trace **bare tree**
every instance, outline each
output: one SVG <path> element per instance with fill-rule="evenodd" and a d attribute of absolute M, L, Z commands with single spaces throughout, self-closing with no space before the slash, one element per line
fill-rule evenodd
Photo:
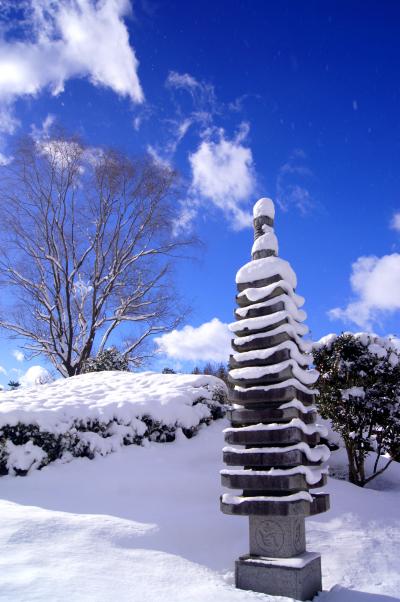
<path fill-rule="evenodd" d="M 85 148 L 79 139 L 60 137 L 39 142 L 27 138 L 19 141 L 12 163 L 0 171 L 0 245 L 0 281 L 12 300 L 0 314 L 0 325 L 14 337 L 23 339 L 23 348 L 32 356 L 43 353 L 64 376 L 79 374 L 85 361 L 94 353 L 101 353 L 117 332 L 124 340 L 123 354 L 137 366 L 143 359 L 143 346 L 150 336 L 175 327 L 180 317 L 175 295 L 169 280 L 175 257 L 188 242 L 172 236 L 175 173 L 146 159 L 130 159 L 114 151 Z"/>

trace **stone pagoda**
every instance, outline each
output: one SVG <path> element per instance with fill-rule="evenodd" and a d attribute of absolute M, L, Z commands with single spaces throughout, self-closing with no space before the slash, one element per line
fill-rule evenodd
<path fill-rule="evenodd" d="M 325 486 L 327 469 L 323 464 L 329 457 L 329 449 L 319 441 L 325 435 L 323 427 L 316 425 L 315 389 L 310 388 L 318 378 L 318 372 L 308 368 L 311 361 L 310 344 L 302 339 L 309 329 L 302 323 L 307 316 L 301 308 L 305 300 L 295 293 L 297 283 L 296 276 L 288 262 L 278 257 L 278 245 L 274 230 L 274 205 L 270 199 L 263 198 L 256 203 L 253 210 L 255 239 L 252 249 L 252 260 L 239 270 L 236 277 L 238 307 L 235 312 L 236 321 L 229 326 L 235 337 L 231 345 L 235 353 L 231 356 L 229 378 L 234 387 L 230 398 L 234 408 L 230 412 L 231 427 L 225 430 L 224 462 L 231 468 L 221 471 L 223 485 L 241 492 L 221 495 L 221 509 L 225 514 L 249 516 L 249 553 L 236 560 L 235 580 L 238 588 L 309 601 L 322 588 L 320 554 L 305 551 L 305 517 L 329 510 L 329 496 L 324 493 L 315 493 L 313 489 Z"/>

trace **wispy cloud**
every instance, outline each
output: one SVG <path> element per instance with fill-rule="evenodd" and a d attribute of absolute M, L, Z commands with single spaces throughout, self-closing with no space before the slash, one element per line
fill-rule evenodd
<path fill-rule="evenodd" d="M 18 350 L 14 350 L 12 353 L 13 357 L 19 362 L 23 362 L 25 358 L 24 353 Z"/>
<path fill-rule="evenodd" d="M 305 165 L 306 155 L 302 149 L 296 149 L 292 154 L 287 162 L 282 165 L 279 170 L 276 181 L 276 200 L 283 211 L 287 211 L 291 208 L 296 208 L 304 215 L 313 208 L 314 202 L 309 187 L 309 182 L 313 175 L 312 171 Z"/>
<path fill-rule="evenodd" d="M 228 328 L 227 324 L 223 323 L 217 318 L 213 318 L 212 320 L 197 327 L 188 325 L 180 330 L 175 330 L 155 339 L 159 352 L 164 354 L 170 358 L 177 360 L 188 361 L 206 361 L 227 362 L 231 349 L 231 341 L 232 335 Z"/>
<path fill-rule="evenodd" d="M 192 117 L 200 121 L 209 120 L 215 113 L 219 112 L 220 108 L 216 96 L 214 87 L 211 83 L 197 80 L 195 77 L 187 73 L 182 74 L 174 71 L 169 72 L 165 85 L 168 89 L 172 91 L 174 101 L 179 111 L 182 112 L 182 108 L 180 98 L 176 96 L 176 92 L 183 92 L 189 95 L 193 105 L 191 111 Z"/>
<path fill-rule="evenodd" d="M 359 257 L 352 265 L 352 270 L 350 282 L 355 298 L 344 308 L 335 308 L 329 311 L 330 319 L 339 319 L 346 322 L 352 322 L 363 328 L 371 329 L 373 324 L 377 323 L 387 316 L 400 310 L 400 254 L 396 253 L 382 257 L 368 256 Z"/>
<path fill-rule="evenodd" d="M 393 229 L 399 232 L 400 232 L 400 212 L 395 212 L 392 217 L 390 224 L 391 229 Z"/>

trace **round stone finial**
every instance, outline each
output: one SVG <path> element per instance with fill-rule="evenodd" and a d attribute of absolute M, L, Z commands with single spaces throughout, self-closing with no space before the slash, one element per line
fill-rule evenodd
<path fill-rule="evenodd" d="M 275 209 L 274 204 L 272 200 L 268 198 L 260 198 L 255 204 L 253 208 L 253 216 L 254 236 L 255 240 L 260 237 L 263 236 L 268 229 L 271 230 L 274 224 Z"/>
<path fill-rule="evenodd" d="M 269 198 L 260 198 L 255 204 L 253 208 L 253 218 L 255 219 L 262 216 L 266 216 L 273 220 L 275 216 L 275 209 L 273 201 Z"/>

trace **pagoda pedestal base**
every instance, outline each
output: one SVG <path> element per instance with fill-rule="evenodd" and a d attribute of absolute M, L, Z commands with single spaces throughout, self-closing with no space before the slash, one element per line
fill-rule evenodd
<path fill-rule="evenodd" d="M 245 590 L 251 590 L 271 595 L 284 596 L 302 601 L 312 600 L 315 595 L 322 590 L 321 567 L 321 559 L 319 554 L 307 552 L 288 558 L 270 558 L 261 556 L 243 555 L 235 562 L 235 581 L 236 587 Z"/>

